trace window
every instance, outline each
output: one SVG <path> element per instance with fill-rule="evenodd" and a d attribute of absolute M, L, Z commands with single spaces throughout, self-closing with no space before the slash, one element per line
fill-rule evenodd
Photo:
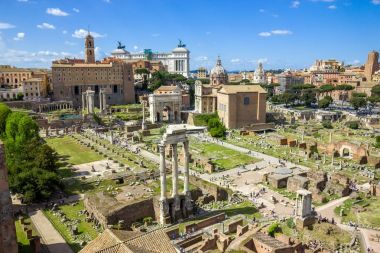
<path fill-rule="evenodd" d="M 244 97 L 244 105 L 249 105 L 250 104 L 250 100 L 249 97 Z"/>
<path fill-rule="evenodd" d="M 79 88 L 80 87 L 76 86 L 75 85 L 74 90 L 75 95 L 79 95 Z"/>
<path fill-rule="evenodd" d="M 113 85 L 113 93 L 117 93 L 118 92 L 118 88 L 117 85 Z"/>

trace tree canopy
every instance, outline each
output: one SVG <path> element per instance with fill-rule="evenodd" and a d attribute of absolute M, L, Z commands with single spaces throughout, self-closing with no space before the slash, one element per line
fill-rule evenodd
<path fill-rule="evenodd" d="M 18 112 L 11 112 L 6 106 L 0 105 L 0 126 L 5 124 L 5 131 L 3 135 L 3 139 L 5 146 L 6 163 L 9 175 L 9 184 L 11 192 L 21 194 L 24 201 L 29 202 L 46 199 L 51 196 L 60 184 L 57 172 L 58 167 L 57 163 L 58 159 L 56 152 L 47 145 L 39 136 L 39 131 L 38 126 L 34 120 L 26 114 Z M 7 112 L 8 115 L 5 119 L 3 112 Z"/>

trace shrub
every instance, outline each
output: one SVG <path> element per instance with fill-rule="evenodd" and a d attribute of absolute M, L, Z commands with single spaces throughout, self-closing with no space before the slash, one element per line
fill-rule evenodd
<path fill-rule="evenodd" d="M 327 129 L 332 129 L 333 127 L 331 121 L 327 120 L 323 120 L 325 121 L 322 121 L 322 126 Z"/>
<path fill-rule="evenodd" d="M 348 128 L 353 129 L 358 129 L 359 127 L 359 122 L 355 121 L 349 121 L 351 122 L 347 122 L 347 124 L 346 124 Z"/>
<path fill-rule="evenodd" d="M 275 233 L 279 232 L 280 228 L 278 223 L 275 223 L 271 224 L 268 228 L 268 234 L 273 237 L 275 236 Z"/>

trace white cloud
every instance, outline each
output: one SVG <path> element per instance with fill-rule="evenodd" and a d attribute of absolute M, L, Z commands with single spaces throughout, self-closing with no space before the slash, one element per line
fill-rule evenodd
<path fill-rule="evenodd" d="M 132 48 L 136 51 L 138 48 L 138 46 L 136 45 Z"/>
<path fill-rule="evenodd" d="M 62 33 L 63 34 L 67 34 L 67 30 L 63 30 Z"/>
<path fill-rule="evenodd" d="M 86 37 L 88 35 L 88 31 L 84 29 L 78 29 L 77 31 L 76 29 L 72 35 L 72 37 L 77 38 L 81 38 L 81 39 Z M 107 35 L 103 35 L 96 32 L 90 32 L 91 35 L 95 38 L 105 37 Z"/>
<path fill-rule="evenodd" d="M 15 26 L 11 24 L 7 23 L 0 22 L 0 29 L 8 29 L 15 28 Z"/>
<path fill-rule="evenodd" d="M 258 35 L 262 37 L 268 37 L 278 35 L 282 36 L 289 35 L 293 34 L 293 32 L 289 30 L 273 30 L 269 32 L 260 32 Z"/>
<path fill-rule="evenodd" d="M 65 41 L 64 44 L 67 45 L 72 46 L 76 45 L 76 43 L 68 41 Z"/>
<path fill-rule="evenodd" d="M 291 31 L 287 30 L 274 30 L 270 32 L 272 33 L 270 34 L 277 35 L 291 35 L 292 33 Z"/>
<path fill-rule="evenodd" d="M 270 37 L 272 34 L 269 32 L 260 32 L 258 35 L 262 37 Z"/>
<path fill-rule="evenodd" d="M 300 5 L 301 4 L 300 1 L 293 1 L 291 7 L 292 8 L 298 8 Z"/>
<path fill-rule="evenodd" d="M 337 9 L 337 6 L 335 5 L 331 5 L 327 7 L 329 8 L 327 9 L 333 10 Z"/>
<path fill-rule="evenodd" d="M 312 2 L 320 2 L 331 3 L 337 1 L 335 0 L 312 0 Z"/>
<path fill-rule="evenodd" d="M 107 3 L 111 3 L 111 0 L 102 0 Z"/>
<path fill-rule="evenodd" d="M 80 11 L 79 9 L 75 8 L 73 8 L 73 11 L 77 13 L 81 12 Z"/>
<path fill-rule="evenodd" d="M 372 3 L 375 5 L 380 5 L 380 0 L 372 0 Z"/>
<path fill-rule="evenodd" d="M 356 60 L 358 59 L 354 60 L 348 63 L 348 64 L 353 65 L 359 65 L 360 64 L 360 60 Z"/>
<path fill-rule="evenodd" d="M 25 37 L 25 33 L 21 32 L 17 33 L 16 37 L 12 38 L 16 41 L 20 41 L 24 39 Z"/>
<path fill-rule="evenodd" d="M 206 56 L 198 56 L 198 58 L 197 56 L 195 60 L 198 61 L 208 61 L 208 57 Z"/>
<path fill-rule="evenodd" d="M 239 63 L 240 61 L 240 59 L 238 58 L 234 58 L 236 59 L 231 59 L 231 63 Z"/>
<path fill-rule="evenodd" d="M 55 26 L 48 23 L 45 23 L 45 22 L 36 26 L 40 29 L 55 29 Z"/>
<path fill-rule="evenodd" d="M 28 0 L 16 0 L 19 2 L 28 2 Z"/>
<path fill-rule="evenodd" d="M 257 63 L 262 63 L 263 64 L 268 62 L 268 59 L 266 58 L 261 58 L 257 60 Z"/>
<path fill-rule="evenodd" d="M 47 8 L 46 13 L 54 16 L 68 16 L 69 14 L 63 11 L 58 8 Z"/>

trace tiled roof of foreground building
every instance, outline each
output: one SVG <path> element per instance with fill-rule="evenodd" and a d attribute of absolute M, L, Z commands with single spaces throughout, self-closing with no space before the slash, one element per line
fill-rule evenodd
<path fill-rule="evenodd" d="M 100 235 L 79 252 L 82 253 L 149 253 L 158 253 L 162 252 L 171 253 L 176 253 L 176 251 L 165 231 L 161 229 L 159 229 L 146 233 L 132 231 L 128 231 L 114 230 L 107 229 Z"/>

